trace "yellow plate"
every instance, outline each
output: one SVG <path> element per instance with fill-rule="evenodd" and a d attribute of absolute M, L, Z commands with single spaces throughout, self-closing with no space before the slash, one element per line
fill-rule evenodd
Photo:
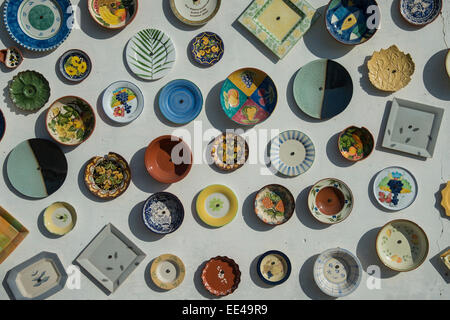
<path fill-rule="evenodd" d="M 233 220 L 237 213 L 238 207 L 238 200 L 234 192 L 229 188 L 223 185 L 211 185 L 201 191 L 197 199 L 196 205 L 197 213 L 201 220 L 208 225 L 215 227 L 220 227 L 227 224 Z"/>
<path fill-rule="evenodd" d="M 69 204 L 65 202 L 55 202 L 46 209 L 44 213 L 44 224 L 46 228 L 50 233 L 61 236 L 66 234 L 71 231 L 74 227 L 76 223 L 77 217 L 75 209 Z"/>
<path fill-rule="evenodd" d="M 183 281 L 185 276 L 185 268 L 184 264 L 181 259 L 174 255 L 170 254 L 163 254 L 154 260 L 151 266 L 150 272 L 151 278 L 155 285 L 162 289 L 169 290 L 173 289 L 180 285 Z"/>

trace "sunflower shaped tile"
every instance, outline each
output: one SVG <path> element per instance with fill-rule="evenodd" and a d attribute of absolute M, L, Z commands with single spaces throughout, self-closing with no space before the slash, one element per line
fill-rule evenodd
<path fill-rule="evenodd" d="M 444 209 L 445 209 L 446 215 L 450 217 L 450 181 L 448 181 L 446 187 L 441 191 L 442 199 L 441 204 Z"/>

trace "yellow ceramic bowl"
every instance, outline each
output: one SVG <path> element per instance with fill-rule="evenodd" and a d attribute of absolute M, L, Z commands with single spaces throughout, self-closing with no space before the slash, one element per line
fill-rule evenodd
<path fill-rule="evenodd" d="M 215 227 L 220 227 L 227 224 L 233 220 L 237 213 L 238 207 L 238 200 L 234 192 L 229 188 L 223 185 L 211 185 L 201 191 L 197 199 L 196 205 L 197 213 L 201 220 L 208 225 Z"/>
<path fill-rule="evenodd" d="M 185 275 L 185 268 L 184 264 L 180 258 L 174 255 L 170 254 L 163 254 L 154 260 L 151 266 L 150 273 L 152 280 L 156 286 L 162 289 L 166 290 L 170 290 L 177 287 L 183 282 Z"/>
<path fill-rule="evenodd" d="M 46 209 L 44 213 L 44 224 L 47 230 L 51 233 L 57 235 L 64 235 L 71 231 L 74 227 L 76 223 L 77 217 L 75 209 L 69 204 L 65 202 L 55 202 Z"/>

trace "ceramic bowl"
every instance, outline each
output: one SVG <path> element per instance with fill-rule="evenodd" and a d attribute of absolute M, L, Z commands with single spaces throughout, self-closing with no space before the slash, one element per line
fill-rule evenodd
<path fill-rule="evenodd" d="M 265 186 L 258 191 L 255 197 L 254 204 L 254 209 L 258 218 L 265 223 L 271 225 L 277 225 L 285 223 L 292 217 L 295 207 L 295 199 L 288 189 L 280 185 L 275 184 L 271 184 Z"/>
<path fill-rule="evenodd" d="M 237 214 L 238 208 L 238 200 L 234 192 L 229 188 L 223 185 L 210 185 L 201 191 L 197 198 L 196 205 L 197 214 L 202 221 L 208 225 L 214 227 L 221 227 L 231 222 Z"/>
<path fill-rule="evenodd" d="M 138 86 L 128 81 L 120 81 L 112 83 L 103 93 L 102 104 L 104 113 L 106 114 L 108 118 L 117 123 L 125 124 L 136 120 L 142 112 L 144 108 L 144 96 Z"/>
<path fill-rule="evenodd" d="M 76 211 L 73 206 L 66 202 L 55 202 L 47 208 L 44 212 L 43 220 L 45 228 L 51 233 L 55 235 L 61 236 L 66 234 L 70 232 L 76 225 L 77 217 Z"/>
<path fill-rule="evenodd" d="M 170 0 L 170 6 L 173 13 L 180 21 L 188 25 L 197 26 L 206 24 L 210 20 L 215 16 L 219 9 L 221 4 L 221 0 Z"/>
<path fill-rule="evenodd" d="M 50 95 L 50 87 L 46 78 L 41 74 L 35 71 L 26 70 L 28 71 L 19 72 L 16 76 L 15 75 L 9 85 L 9 95 L 14 105 L 20 109 L 27 111 L 35 111 L 43 107 L 48 102 Z"/>
<path fill-rule="evenodd" d="M 419 27 L 424 26 L 434 21 L 438 17 L 441 12 L 443 4 L 443 0 L 398 0 L 400 13 L 404 20 L 410 24 Z"/>
<path fill-rule="evenodd" d="M 191 170 L 193 159 L 192 153 L 189 147 L 181 138 L 169 135 L 165 135 L 157 138 L 150 143 L 145 152 L 145 165 L 148 172 L 154 179 L 162 183 L 168 184 L 177 182 L 185 178 Z M 172 158 L 176 155 L 176 159 Z"/>
<path fill-rule="evenodd" d="M 234 260 L 224 256 L 216 256 L 218 257 L 211 258 L 204 266 L 202 270 L 201 277 L 203 284 L 207 291 L 216 296 L 225 296 L 234 292 L 237 288 L 241 279 L 241 273 L 238 266 Z"/>
<path fill-rule="evenodd" d="M 9 48 L 1 50 L 0 51 L 0 62 L 4 64 L 8 69 L 14 69 L 18 67 L 23 61 L 23 56 L 21 52 L 18 48 L 14 47 L 9 47 Z"/>
<path fill-rule="evenodd" d="M 105 28 L 110 29 L 122 29 L 133 21 L 137 13 L 138 9 L 138 0 L 131 0 L 127 1 L 123 0 L 86 0 L 88 6 L 89 12 L 92 18 L 96 23 Z"/>
<path fill-rule="evenodd" d="M 448 181 L 446 186 L 441 192 L 442 199 L 441 201 L 441 205 L 444 209 L 446 213 L 446 215 L 450 217 L 450 181 Z"/>
<path fill-rule="evenodd" d="M 261 280 L 267 284 L 272 285 L 277 285 L 282 283 L 286 281 L 289 277 L 292 269 L 290 261 L 288 257 L 283 253 L 279 251 L 274 250 L 270 250 L 261 255 L 257 263 L 257 273 Z"/>
<path fill-rule="evenodd" d="M 179 286 L 183 281 L 186 273 L 185 266 L 181 259 L 175 255 L 169 254 L 163 254 L 155 259 L 151 264 L 150 273 L 151 278 L 154 284 L 158 287 L 164 290 L 170 290 L 175 288 Z"/>
<path fill-rule="evenodd" d="M 366 159 L 372 152 L 374 148 L 374 137 L 367 128 L 363 127 L 359 128 L 355 126 L 350 126 L 341 132 L 338 139 L 338 147 L 340 152 L 345 159 L 352 161 L 358 161 Z"/>
<path fill-rule="evenodd" d="M 149 197 L 144 204 L 143 209 L 143 221 L 147 228 L 156 233 L 161 234 L 167 234 L 176 231 L 182 224 L 184 217 L 184 208 L 180 200 L 173 194 L 166 192 L 158 192 Z"/>
<path fill-rule="evenodd" d="M 215 166 L 224 171 L 232 171 L 238 169 L 244 165 L 248 158 L 249 152 L 249 148 L 246 140 L 242 137 L 236 134 L 230 132 L 228 133 L 223 133 L 214 139 L 211 145 L 211 157 Z"/>
<path fill-rule="evenodd" d="M 412 221 L 399 219 L 391 221 L 382 227 L 378 233 L 376 240 L 376 252 L 381 262 L 387 267 L 395 271 L 404 272 L 413 270 L 419 267 L 425 260 L 427 256 L 429 248 L 429 244 L 428 239 L 423 229 Z"/>
<path fill-rule="evenodd" d="M 445 61 L 445 66 L 448 77 L 450 78 L 450 49 L 449 49 L 446 56 Z"/>
<path fill-rule="evenodd" d="M 357 289 L 362 279 L 362 266 L 358 258 L 353 254 L 345 249 L 337 248 L 333 248 L 325 251 L 319 255 L 315 262 L 313 270 L 314 278 L 315 282 L 320 289 L 326 294 L 333 297 L 342 297 L 348 295 Z"/>
<path fill-rule="evenodd" d="M 78 145 L 86 141 L 91 135 L 95 129 L 96 119 L 94 110 L 84 99 L 74 96 L 67 96 L 58 99 L 49 107 L 46 116 L 46 127 L 49 134 L 55 141 L 64 145 L 73 146 Z"/>
<path fill-rule="evenodd" d="M 4 117 L 3 113 L 0 109 L 0 142 L 3 138 L 6 130 L 6 121 Z"/>
<path fill-rule="evenodd" d="M 224 52 L 224 44 L 222 39 L 216 34 L 212 32 L 202 32 L 193 39 L 190 44 L 190 49 L 192 57 L 196 62 L 203 66 L 211 66 L 215 64 L 221 60 L 223 56 Z"/>
<path fill-rule="evenodd" d="M 343 182 L 337 179 L 332 178 L 328 178 L 318 181 L 310 190 L 308 197 L 308 206 L 312 216 L 322 223 L 329 224 L 335 224 L 343 221 L 349 216 L 352 210 L 354 201 L 352 193 L 349 187 Z"/>
<path fill-rule="evenodd" d="M 92 69 L 92 63 L 90 58 L 84 51 L 77 49 L 73 49 L 66 52 L 60 57 L 59 62 L 59 71 L 64 78 L 69 81 L 74 82 L 80 82 L 88 77 Z"/>

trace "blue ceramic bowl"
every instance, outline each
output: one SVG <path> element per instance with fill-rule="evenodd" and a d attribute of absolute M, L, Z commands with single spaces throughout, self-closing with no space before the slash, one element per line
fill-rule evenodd
<path fill-rule="evenodd" d="M 417 1 L 411 0 L 400 0 L 399 2 L 400 12 L 403 18 L 409 23 L 413 25 L 419 26 L 423 26 L 428 24 L 434 21 L 439 15 L 442 9 L 443 4 L 443 0 L 421 0 Z"/>
<path fill-rule="evenodd" d="M 145 203 L 143 209 L 143 216 L 144 224 L 152 231 L 159 234 L 167 234 L 176 231 L 182 224 L 184 217 L 184 208 L 180 200 L 173 194 L 166 192 L 159 192 L 150 196 Z"/>
<path fill-rule="evenodd" d="M 81 50 L 76 49 L 72 49 L 64 53 L 61 57 L 59 61 L 59 70 L 63 77 L 68 80 L 74 82 L 80 82 L 87 78 L 91 71 L 92 67 L 92 63 L 89 57 L 86 53 Z"/>
<path fill-rule="evenodd" d="M 279 251 L 275 250 L 270 250 L 261 255 L 257 263 L 257 272 L 262 281 L 267 284 L 273 285 L 277 285 L 282 283 L 286 281 L 289 277 L 292 269 L 290 261 L 288 257 L 283 253 Z"/>

